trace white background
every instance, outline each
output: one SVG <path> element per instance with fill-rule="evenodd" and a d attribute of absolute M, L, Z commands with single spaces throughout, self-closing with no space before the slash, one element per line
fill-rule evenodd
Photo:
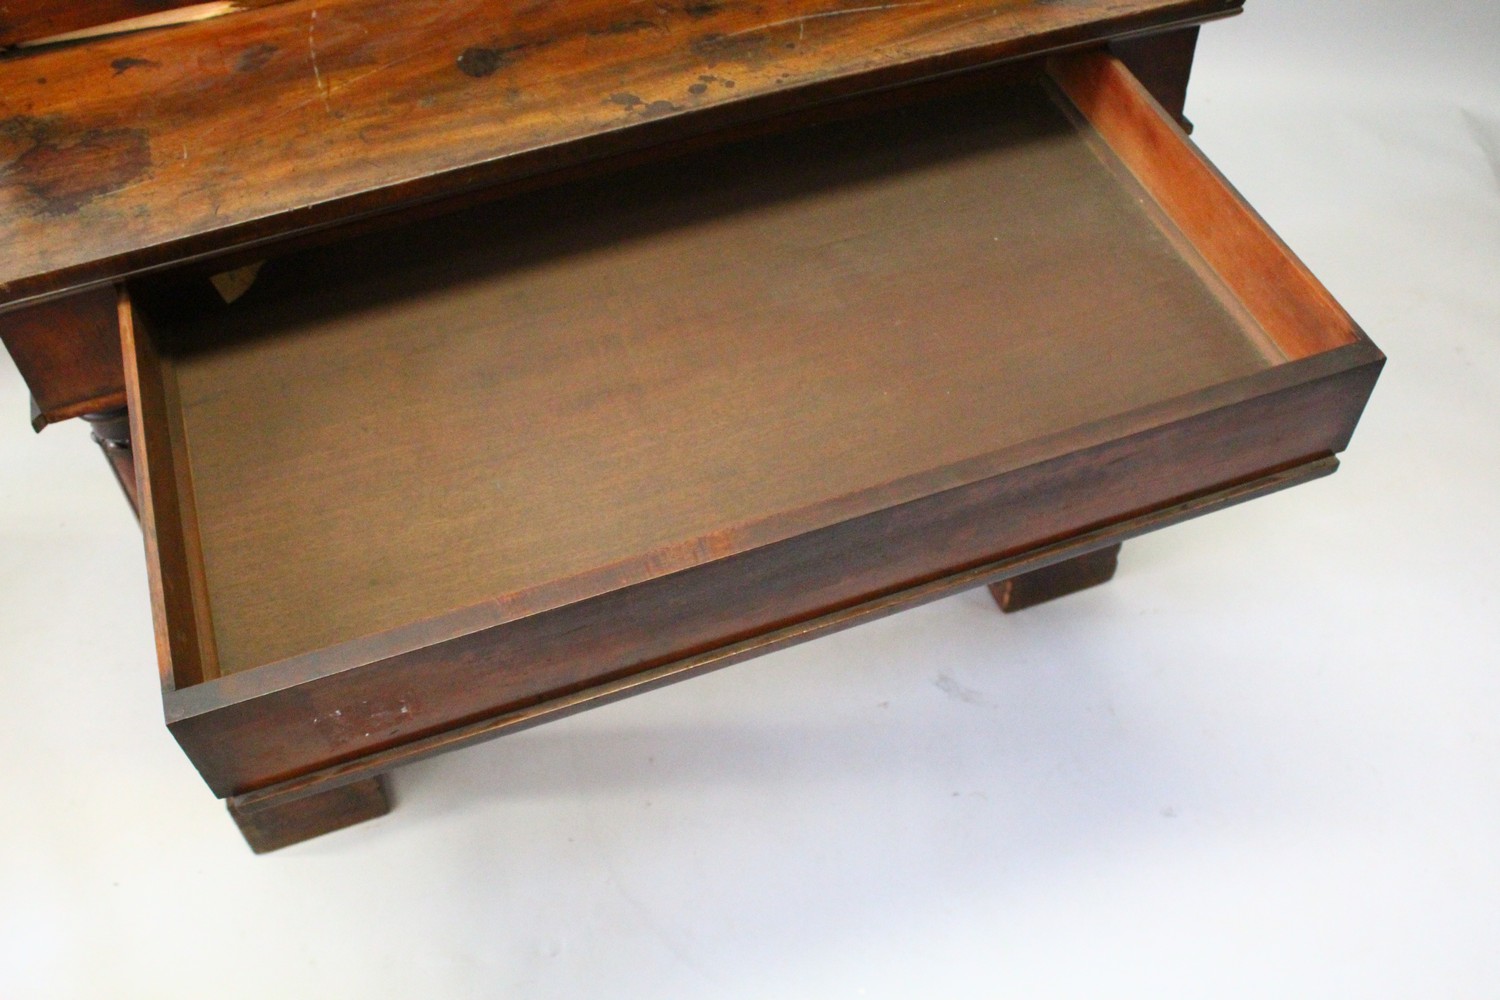
<path fill-rule="evenodd" d="M 396 774 L 391 817 L 256 859 L 162 726 L 140 536 L 81 425 L 30 435 L 20 378 L 0 365 L 0 997 L 335 997 L 1493 997 L 1500 993 L 1500 254 L 1500 4 L 1253 0 L 1246 16 L 1206 28 L 1189 109 L 1200 143 L 1392 357 L 1339 475 L 1130 544 L 1111 586 L 1007 618 L 979 591 Z"/>

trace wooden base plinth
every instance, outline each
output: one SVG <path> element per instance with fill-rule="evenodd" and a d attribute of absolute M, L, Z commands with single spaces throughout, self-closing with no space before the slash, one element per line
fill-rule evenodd
<path fill-rule="evenodd" d="M 324 791 L 281 798 L 275 797 L 258 799 L 253 795 L 234 797 L 226 801 L 229 813 L 254 852 L 258 854 L 277 850 L 390 812 L 391 803 L 384 775 L 377 775 Z"/>
<path fill-rule="evenodd" d="M 1115 575 L 1121 546 L 1117 544 L 991 585 L 990 590 L 1000 608 L 1007 613 L 1018 611 L 1090 588 L 1109 581 Z"/>

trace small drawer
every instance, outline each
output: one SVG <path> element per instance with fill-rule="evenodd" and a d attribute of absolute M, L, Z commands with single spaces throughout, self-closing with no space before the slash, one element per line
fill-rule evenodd
<path fill-rule="evenodd" d="M 353 777 L 669 681 L 964 587 L 981 585 L 1331 470 L 1350 437 L 1384 358 L 1116 60 L 1088 52 L 1001 86 L 964 90 L 594 178 L 269 262 L 248 294 L 227 305 L 201 284 L 145 283 L 122 292 L 120 313 L 168 723 L 218 795 Z"/>

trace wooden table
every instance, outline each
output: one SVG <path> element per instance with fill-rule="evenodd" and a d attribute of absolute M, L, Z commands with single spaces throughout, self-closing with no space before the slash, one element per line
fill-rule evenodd
<path fill-rule="evenodd" d="M 840 7 L 798 2 L 407 3 L 292 1 L 185 11 L 201 19 L 125 32 L 89 25 L 120 8 L 39 4 L 32 22 L 0 23 L 0 42 L 82 28 L 90 38 L 15 48 L 0 63 L 0 332 L 34 394 L 34 424 L 88 418 L 143 522 L 168 726 L 257 851 L 272 849 L 385 812 L 388 769 L 973 586 L 987 585 L 1009 611 L 1110 579 L 1124 538 L 1332 472 L 1382 367 L 1380 352 L 1189 142 L 1180 116 L 1199 22 L 1238 12 L 1226 0 L 973 3 L 959 0 Z"/>

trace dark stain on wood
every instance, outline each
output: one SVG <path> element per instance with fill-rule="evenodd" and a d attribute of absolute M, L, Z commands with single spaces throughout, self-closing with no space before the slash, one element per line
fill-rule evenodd
<path fill-rule="evenodd" d="M 499 69 L 515 61 L 516 53 L 528 47 L 527 45 L 515 45 L 506 47 L 471 47 L 464 50 L 456 60 L 459 70 L 472 78 L 483 78 L 491 75 Z"/>
<path fill-rule="evenodd" d="M 712 16 L 720 12 L 725 8 L 726 4 L 709 0 L 695 0 L 682 6 L 683 12 L 692 18 L 703 18 Z"/>
<path fill-rule="evenodd" d="M 718 59 L 750 58 L 758 54 L 767 46 L 768 39 L 763 32 L 753 32 L 742 34 L 724 34 L 715 32 L 707 34 L 696 40 L 690 46 L 693 53 L 711 64 Z"/>
<path fill-rule="evenodd" d="M 72 214 L 97 197 L 118 190 L 145 174 L 151 166 L 150 144 L 145 129 L 97 126 L 85 128 L 61 115 L 41 117 L 22 115 L 0 121 L 0 173 L 14 179 L 22 188 L 42 203 L 42 215 L 55 216 Z"/>
<path fill-rule="evenodd" d="M 656 100 L 647 104 L 642 108 L 638 109 L 638 113 L 646 118 L 652 118 L 682 110 L 681 106 L 666 100 Z"/>
<path fill-rule="evenodd" d="M 152 60 L 133 57 L 121 57 L 111 61 L 110 65 L 117 77 L 131 69 L 141 67 L 155 67 L 160 64 Z"/>
<path fill-rule="evenodd" d="M 589 29 L 586 34 L 597 37 L 620 35 L 655 29 L 659 27 L 655 22 L 645 19 L 632 19 L 616 21 L 604 27 Z"/>
<path fill-rule="evenodd" d="M 632 113 L 650 119 L 682 110 L 681 106 L 667 100 L 658 100 L 647 102 L 635 94 L 626 92 L 613 94 L 608 99 L 609 103 L 617 105 Z M 697 94 L 702 91 L 692 91 Z"/>
<path fill-rule="evenodd" d="M 278 50 L 278 46 L 268 43 L 260 43 L 244 50 L 240 55 L 236 63 L 236 69 L 240 72 L 252 72 L 265 66 Z"/>

